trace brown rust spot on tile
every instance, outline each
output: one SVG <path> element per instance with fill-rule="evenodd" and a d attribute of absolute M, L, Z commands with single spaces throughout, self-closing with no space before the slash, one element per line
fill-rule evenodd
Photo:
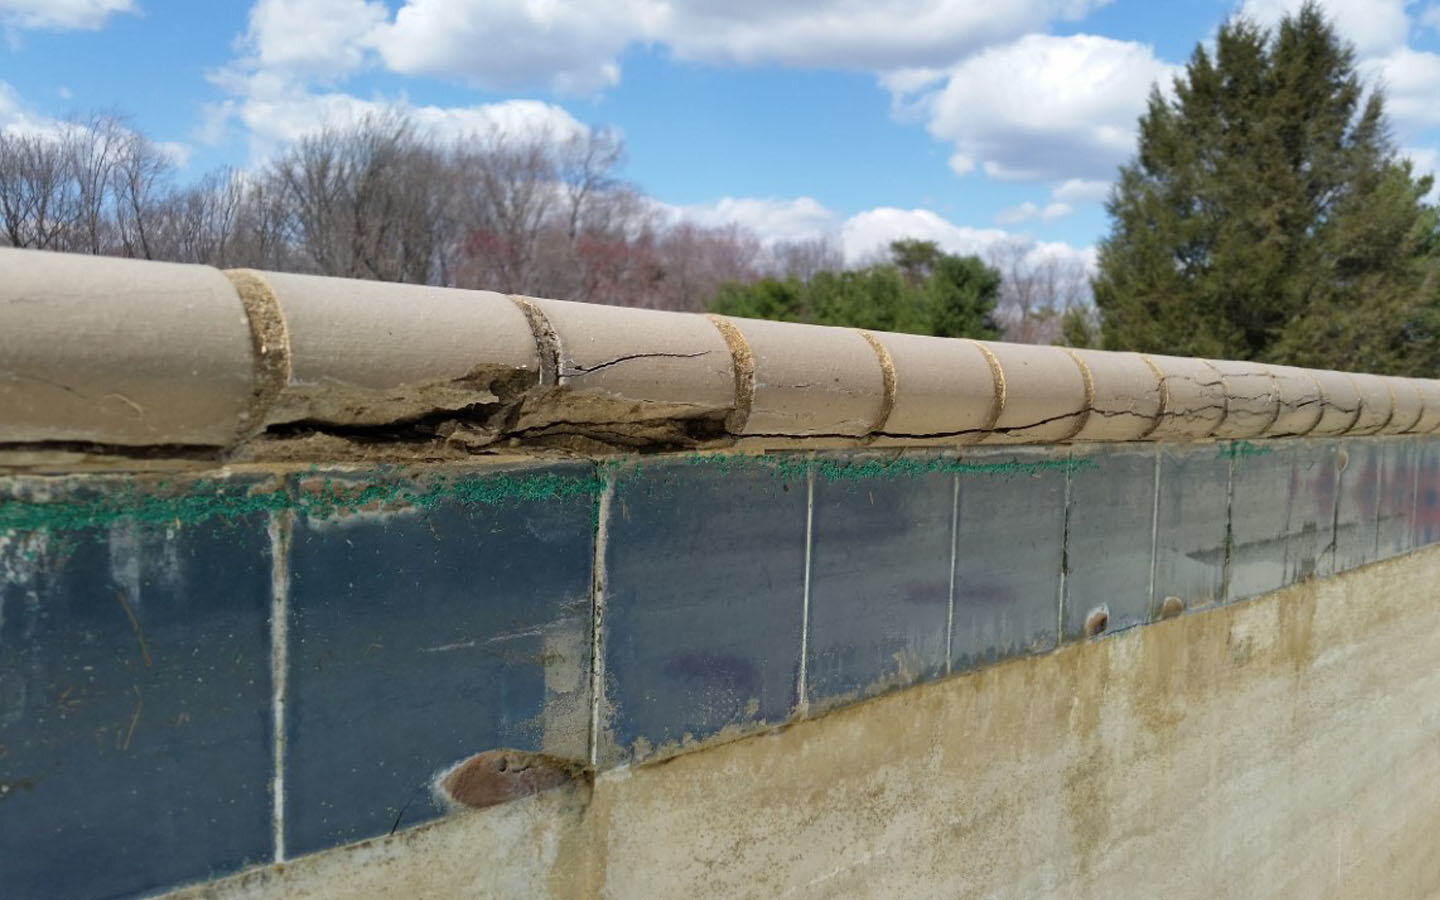
<path fill-rule="evenodd" d="M 576 782 L 588 783 L 594 778 L 590 770 L 582 761 L 540 753 L 504 748 L 498 748 L 471 756 L 444 772 L 436 779 L 435 788 L 437 795 L 448 805 L 477 809 L 485 808 Z"/>

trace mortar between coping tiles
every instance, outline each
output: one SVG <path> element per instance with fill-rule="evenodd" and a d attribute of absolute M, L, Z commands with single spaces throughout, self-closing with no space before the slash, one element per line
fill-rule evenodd
<path fill-rule="evenodd" d="M 755 362 L 753 354 L 744 336 L 728 319 L 716 314 L 707 314 L 707 318 L 721 334 L 730 350 L 735 382 L 735 398 L 734 407 L 725 424 L 727 431 L 733 435 L 744 434 L 755 397 Z"/>
<path fill-rule="evenodd" d="M 883 432 L 893 411 L 896 399 L 897 381 L 895 366 L 889 351 L 876 336 L 867 330 L 859 329 L 859 333 L 870 345 L 874 351 L 881 369 L 883 397 L 881 407 L 874 424 L 870 430 L 871 439 Z"/>
<path fill-rule="evenodd" d="M 293 367 L 288 327 L 283 311 L 273 290 L 257 271 L 246 269 L 224 271 L 236 291 L 245 311 L 250 330 L 255 372 L 255 382 L 246 420 L 237 431 L 237 440 L 245 440 L 265 429 L 267 414 L 291 380 Z"/>

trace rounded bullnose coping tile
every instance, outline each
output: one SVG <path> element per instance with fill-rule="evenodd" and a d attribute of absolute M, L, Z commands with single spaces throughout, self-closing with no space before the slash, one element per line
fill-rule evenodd
<path fill-rule="evenodd" d="M 854 329 L 611 307 L 420 286 L 6 249 L 0 259 L 0 443 L 86 442 L 105 445 L 234 447 L 270 424 L 297 421 L 350 426 L 385 425 L 462 411 L 500 437 L 520 435 L 537 416 L 599 424 L 704 416 L 726 426 L 710 436 L 744 449 L 884 443 L 1043 443 L 1428 433 L 1440 431 L 1440 380 L 1356 374 L 1273 365 L 869 332 Z"/>
<path fill-rule="evenodd" d="M 1160 373 L 1139 354 L 1124 352 L 1116 353 L 1078 349 L 1071 352 L 1088 371 L 1093 388 L 1090 414 L 1083 426 L 1074 436 L 1076 441 L 1131 441 L 1145 438 L 1158 424 L 1163 402 Z"/>
<path fill-rule="evenodd" d="M 1265 434 L 1270 437 L 1296 437 L 1310 434 L 1320 422 L 1323 412 L 1323 397 L 1319 383 L 1304 369 L 1279 365 L 1267 365 L 1278 393 L 1279 411 L 1274 421 Z"/>
<path fill-rule="evenodd" d="M 1214 438 L 1239 439 L 1258 437 L 1268 432 L 1280 415 L 1280 392 L 1268 367 L 1262 364 L 1248 361 L 1210 360 L 1211 364 L 1220 375 L 1227 399 L 1226 416 L 1211 434 Z"/>
<path fill-rule="evenodd" d="M 247 314 L 229 279 L 211 267 L 0 248 L 0 442 L 68 441 L 131 446 L 178 445 L 221 446 L 233 443 L 249 419 L 256 374 Z"/>
<path fill-rule="evenodd" d="M 1390 420 L 1380 433 L 1388 434 L 1403 434 L 1412 432 L 1424 413 L 1424 399 L 1417 384 L 1412 379 L 1400 377 L 1387 377 L 1386 381 L 1391 391 L 1394 405 L 1394 411 Z"/>
<path fill-rule="evenodd" d="M 1410 379 L 1422 397 L 1422 409 L 1420 417 L 1410 431 L 1417 434 L 1430 434 L 1440 428 L 1440 381 L 1432 379 L 1417 379 Z"/>
<path fill-rule="evenodd" d="M 753 366 L 753 393 L 742 435 L 828 435 L 863 437 L 885 428 L 884 417 L 890 405 L 887 401 L 887 378 L 875 346 L 862 332 L 851 329 L 730 317 L 717 317 L 735 329 L 748 349 Z"/>
<path fill-rule="evenodd" d="M 1361 395 L 1354 381 L 1343 372 L 1325 370 L 1305 370 L 1316 382 L 1322 394 L 1321 415 L 1316 426 L 1310 431 L 1310 436 L 1335 436 L 1347 433 L 1355 424 L 1361 412 Z"/>
<path fill-rule="evenodd" d="M 266 424 L 307 421 L 348 425 L 380 425 L 497 401 L 500 393 L 522 389 L 537 376 L 539 365 L 535 342 L 525 316 L 507 297 L 496 293 L 236 269 L 229 273 L 243 294 L 256 287 L 245 282 L 257 278 L 270 291 L 288 336 L 289 377 L 265 413 Z"/>
<path fill-rule="evenodd" d="M 687 409 L 728 413 L 736 407 L 736 382 L 732 350 L 725 336 L 706 317 L 680 313 L 540 299 L 531 299 L 551 327 L 556 343 L 556 379 L 567 392 L 600 395 L 637 404 L 662 404 L 678 412 Z M 615 410 L 602 404 L 590 412 L 602 416 Z"/>
<path fill-rule="evenodd" d="M 1394 397 L 1386 377 L 1377 375 L 1353 373 L 1347 375 L 1355 385 L 1360 397 L 1360 412 L 1356 420 L 1347 433 L 1353 435 L 1368 435 L 1380 433 L 1389 425 L 1394 413 Z"/>
<path fill-rule="evenodd" d="M 1000 412 L 1002 399 L 991 357 L 972 341 L 901 334 L 887 333 L 873 336 L 887 351 L 895 381 L 893 406 L 884 426 L 884 436 L 897 438 L 933 436 L 937 438 L 975 439 L 992 427 Z"/>
<path fill-rule="evenodd" d="M 1003 404 L 992 430 L 984 439 L 987 443 L 1043 443 L 1068 441 L 1083 429 L 1089 417 L 1093 392 L 1089 372 L 1076 356 L 1066 348 L 976 341 L 976 345 L 995 361 Z"/>
<path fill-rule="evenodd" d="M 1182 441 L 1203 439 L 1211 435 L 1225 417 L 1228 402 L 1220 373 L 1205 359 L 1144 354 L 1143 359 L 1159 373 L 1162 398 L 1162 407 L 1156 427 L 1148 435 L 1149 439 Z"/>

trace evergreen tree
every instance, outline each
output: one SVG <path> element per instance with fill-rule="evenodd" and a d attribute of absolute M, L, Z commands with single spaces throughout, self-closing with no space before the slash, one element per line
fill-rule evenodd
<path fill-rule="evenodd" d="M 1413 179 L 1408 161 L 1398 159 L 1389 138 L 1382 91 L 1361 85 L 1352 51 L 1312 1 L 1269 33 L 1242 17 L 1225 24 L 1217 36 L 1214 56 L 1198 45 L 1169 100 L 1154 88 L 1140 126 L 1138 156 L 1123 169 L 1107 206 L 1113 229 L 1100 248 L 1094 299 L 1103 316 L 1101 340 L 1107 348 L 1244 359 L 1385 372 L 1433 373 L 1437 355 L 1433 289 L 1425 275 L 1434 267 L 1435 218 L 1423 203 L 1430 179 Z"/>
<path fill-rule="evenodd" d="M 934 242 L 907 240 L 891 244 L 893 262 L 845 272 L 820 272 L 807 281 L 767 279 L 752 283 L 723 285 L 710 309 L 728 315 L 951 337 L 993 338 L 999 334 L 992 315 L 999 295 L 1000 273 L 975 257 L 961 257 L 943 253 Z"/>

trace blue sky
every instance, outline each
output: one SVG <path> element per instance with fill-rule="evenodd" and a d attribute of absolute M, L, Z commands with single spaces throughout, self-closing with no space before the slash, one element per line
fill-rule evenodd
<path fill-rule="evenodd" d="M 1134 123 L 1151 83 L 1165 80 L 1226 17 L 1239 11 L 1271 23 L 1299 0 L 1005 0 L 428 0 L 0 0 L 0 128 L 39 128 L 71 112 L 101 109 L 127 112 L 138 129 L 173 148 L 188 178 L 220 165 L 255 166 L 306 130 L 385 104 L 407 105 L 425 126 L 451 136 L 485 129 L 570 131 L 599 124 L 619 128 L 629 148 L 625 175 L 679 216 L 709 224 L 736 220 L 772 240 L 835 235 L 853 261 L 902 233 L 933 238 L 956 250 L 976 253 L 1005 240 L 1083 261 L 1107 226 L 1101 202 L 1115 168 L 1133 152 Z M 1325 4 L 1343 35 L 1355 42 L 1364 74 L 1389 92 L 1397 142 L 1427 172 L 1435 166 L 1440 139 L 1440 0 L 1330 0 Z"/>

